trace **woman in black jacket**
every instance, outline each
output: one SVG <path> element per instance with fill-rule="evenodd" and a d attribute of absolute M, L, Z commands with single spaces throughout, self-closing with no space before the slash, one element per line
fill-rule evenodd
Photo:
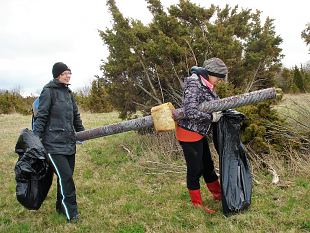
<path fill-rule="evenodd" d="M 48 154 L 49 159 L 57 176 L 57 195 L 56 208 L 57 212 L 65 214 L 69 223 L 78 221 L 78 212 L 76 198 L 76 192 L 73 178 L 73 174 L 75 165 L 76 139 L 75 133 L 84 130 L 84 129 L 72 91 L 68 88 L 71 76 L 71 71 L 67 65 L 61 62 L 56 62 L 53 67 L 52 72 L 54 79 L 44 86 L 39 98 L 39 103 L 38 112 L 35 119 L 33 132 L 40 137 L 45 148 Z"/>

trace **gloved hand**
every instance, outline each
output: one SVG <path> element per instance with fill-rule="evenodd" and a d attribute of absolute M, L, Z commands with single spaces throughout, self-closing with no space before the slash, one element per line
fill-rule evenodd
<path fill-rule="evenodd" d="M 175 110 L 173 110 L 171 111 L 173 120 L 177 121 L 179 118 L 177 115 Z"/>
<path fill-rule="evenodd" d="M 36 131 L 33 131 L 33 134 L 40 139 L 41 142 L 42 140 L 41 134 Z"/>
<path fill-rule="evenodd" d="M 222 116 L 223 115 L 222 111 L 217 111 L 219 112 L 213 112 L 212 115 L 212 122 L 218 122 Z"/>

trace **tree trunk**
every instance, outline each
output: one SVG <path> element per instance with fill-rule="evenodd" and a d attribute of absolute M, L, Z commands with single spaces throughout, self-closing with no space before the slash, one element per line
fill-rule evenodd
<path fill-rule="evenodd" d="M 273 99 L 280 95 L 279 91 L 274 88 L 269 88 L 229 97 L 213 101 L 203 102 L 199 107 L 201 111 L 212 113 L 212 112 L 221 111 L 255 103 L 263 101 L 269 99 Z M 79 141 L 83 141 L 96 138 L 110 135 L 139 129 L 153 126 L 153 121 L 151 116 L 144 117 L 104 126 L 101 127 L 83 131 L 76 133 L 77 139 Z M 180 109 L 176 109 L 176 114 L 178 119 L 184 118 L 183 108 L 178 108 Z"/>

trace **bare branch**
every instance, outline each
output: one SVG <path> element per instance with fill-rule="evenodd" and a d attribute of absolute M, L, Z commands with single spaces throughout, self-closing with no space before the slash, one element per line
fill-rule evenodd
<path fill-rule="evenodd" d="M 139 88 L 143 90 L 146 94 L 153 98 L 158 104 L 162 104 L 161 100 L 157 98 L 157 97 L 153 95 L 147 90 L 142 86 L 140 84 L 136 84 Z"/>
<path fill-rule="evenodd" d="M 146 174 L 149 174 L 158 175 L 170 173 L 183 174 L 186 172 L 186 167 L 184 166 L 180 166 L 168 163 L 165 163 L 153 161 L 145 161 L 145 164 L 139 165 L 143 168 L 146 169 Z"/>
<path fill-rule="evenodd" d="M 128 156 L 132 159 L 134 159 L 135 155 L 124 145 L 122 143 L 121 147 L 127 152 Z"/>
<path fill-rule="evenodd" d="M 168 94 L 174 101 L 177 105 L 178 108 L 182 107 L 181 98 L 182 97 L 179 98 L 172 94 L 173 93 L 167 92 Z"/>
<path fill-rule="evenodd" d="M 169 93 L 172 97 L 173 95 L 176 99 L 181 100 L 182 96 L 179 94 L 177 92 L 166 79 L 166 83 L 170 91 L 170 92 L 168 90 L 167 93 Z M 172 94 L 170 93 L 171 92 L 172 92 Z"/>
<path fill-rule="evenodd" d="M 173 167 L 184 169 L 186 169 L 186 166 L 182 165 L 181 166 L 179 165 L 169 164 L 155 161 L 147 160 L 148 161 L 144 161 L 147 163 L 160 165 L 164 166 Z"/>
<path fill-rule="evenodd" d="M 132 101 L 133 103 L 146 109 L 149 109 L 150 107 L 143 104 L 139 103 L 135 101 Z"/>
<path fill-rule="evenodd" d="M 187 69 L 188 76 L 190 76 L 189 67 L 187 56 L 185 55 L 186 71 Z"/>
<path fill-rule="evenodd" d="M 164 104 L 165 101 L 162 88 L 160 80 L 157 69 L 157 65 L 155 65 L 155 71 L 158 81 L 161 93 L 162 97 L 162 101 Z"/>
<path fill-rule="evenodd" d="M 184 39 L 188 46 L 192 54 L 195 61 L 195 64 L 198 65 L 198 63 L 194 52 L 189 42 L 184 38 Z"/>
<path fill-rule="evenodd" d="M 269 170 L 271 173 L 273 177 L 272 180 L 272 184 L 277 184 L 279 181 L 279 176 L 275 170 L 270 164 L 269 166 Z"/>
<path fill-rule="evenodd" d="M 157 97 L 157 93 L 155 88 L 151 81 L 151 79 L 149 75 L 145 65 L 142 60 L 140 56 L 139 60 L 143 68 L 145 74 L 147 78 L 149 84 L 152 90 L 153 94 L 156 98 L 157 99 L 158 99 Z M 162 103 L 163 102 L 159 103 L 162 104 Z"/>
<path fill-rule="evenodd" d="M 253 86 L 255 86 L 255 84 L 260 82 L 263 81 L 268 80 L 268 78 L 259 78 L 261 79 L 257 79 L 257 80 L 253 82 Z"/>
<path fill-rule="evenodd" d="M 261 61 L 260 61 L 256 70 L 255 71 L 255 72 L 251 80 L 247 86 L 246 90 L 245 91 L 245 92 L 249 92 L 253 86 L 255 80 L 259 70 L 263 62 Z"/>
<path fill-rule="evenodd" d="M 170 58 L 169 60 L 171 64 L 172 69 L 175 75 L 179 82 L 181 88 L 185 87 L 184 86 L 184 83 L 183 82 L 178 75 L 175 68 L 174 64 L 171 60 Z"/>

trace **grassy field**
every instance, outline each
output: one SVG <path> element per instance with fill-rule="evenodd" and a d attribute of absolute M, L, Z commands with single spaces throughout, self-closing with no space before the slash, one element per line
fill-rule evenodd
<path fill-rule="evenodd" d="M 310 232 L 310 226 L 310 170 L 300 173 L 285 164 L 279 163 L 276 167 L 281 168 L 279 185 L 271 184 L 272 177 L 267 170 L 253 170 L 255 176 L 252 199 L 250 210 L 227 218 L 221 212 L 221 204 L 212 201 L 209 193 L 202 187 L 203 196 L 206 203 L 218 213 L 210 215 L 191 207 L 185 183 L 185 164 L 180 149 L 171 134 L 161 134 L 156 137 L 142 136 L 134 132 L 129 132 L 88 141 L 78 146 L 75 179 L 77 190 L 77 197 L 81 219 L 78 224 L 67 224 L 65 218 L 55 213 L 55 180 L 47 198 L 38 211 L 29 211 L 18 203 L 15 196 L 15 181 L 14 168 L 17 158 L 14 149 L 21 128 L 30 127 L 31 116 L 13 115 L 0 115 L 0 183 L 1 187 L 0 198 L 0 232 L 114 232 L 124 233 L 135 232 L 239 232 Z M 99 114 L 81 113 L 86 128 L 92 128 L 118 121 L 117 113 Z"/>

